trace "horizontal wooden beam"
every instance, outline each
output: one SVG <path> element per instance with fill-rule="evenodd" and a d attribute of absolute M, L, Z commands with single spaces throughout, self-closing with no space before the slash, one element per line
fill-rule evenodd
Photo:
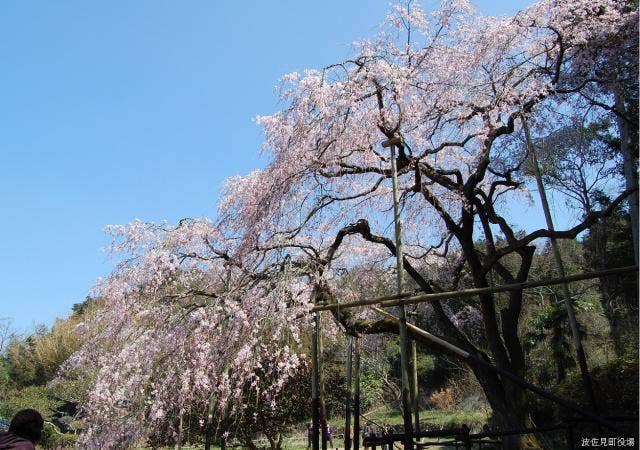
<path fill-rule="evenodd" d="M 539 280 L 482 288 L 475 288 L 427 294 L 404 293 L 395 295 L 384 296 L 371 299 L 344 303 L 322 304 L 318 304 L 311 309 L 312 312 L 327 310 L 355 308 L 358 307 L 376 305 L 383 307 L 389 307 L 427 302 L 431 301 L 471 297 L 479 295 L 520 290 L 553 285 L 590 279 L 632 272 L 638 272 L 638 265 L 624 267 L 576 274 L 558 278 Z"/>

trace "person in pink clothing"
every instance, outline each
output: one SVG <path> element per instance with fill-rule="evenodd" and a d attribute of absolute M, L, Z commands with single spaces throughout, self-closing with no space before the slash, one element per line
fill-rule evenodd
<path fill-rule="evenodd" d="M 0 434 L 0 450 L 35 450 L 35 443 L 41 439 L 44 423 L 43 418 L 39 412 L 33 409 L 25 409 L 18 412 L 13 418 L 10 424 L 8 432 Z"/>

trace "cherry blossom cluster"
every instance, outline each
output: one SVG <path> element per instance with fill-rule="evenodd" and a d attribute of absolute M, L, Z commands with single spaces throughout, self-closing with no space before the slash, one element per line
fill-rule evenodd
<path fill-rule="evenodd" d="M 279 392 L 290 376 L 294 373 L 305 356 L 298 351 L 302 326 L 307 326 L 305 319 L 309 307 L 310 291 L 287 266 L 277 267 L 278 277 L 267 276 L 269 265 L 248 258 L 238 261 L 227 255 L 233 246 L 223 241 L 214 224 L 204 220 L 185 220 L 175 227 L 134 222 L 128 226 L 110 227 L 114 240 L 111 250 L 124 252 L 124 259 L 110 277 L 99 284 L 95 293 L 105 304 L 96 317 L 81 326 L 87 344 L 67 362 L 66 371 L 78 370 L 96 379 L 85 406 L 89 428 L 83 438 L 83 445 L 89 448 L 119 448 L 143 441 L 153 430 L 168 428 L 173 433 L 179 416 L 198 411 L 204 424 L 210 414 L 240 417 L 246 407 L 243 402 L 247 383 L 257 387 L 260 374 L 276 381 L 258 394 L 261 400 L 275 407 Z"/>
<path fill-rule="evenodd" d="M 429 14 L 415 4 L 394 6 L 377 40 L 356 42 L 353 58 L 323 69 L 284 75 L 279 93 L 287 107 L 277 113 L 255 119 L 265 130 L 264 150 L 273 157 L 266 169 L 230 180 L 222 210 L 239 224 L 244 238 L 254 243 L 271 239 L 275 230 L 292 234 L 327 232 L 363 217 L 388 225 L 390 199 L 389 154 L 381 144 L 393 135 L 403 138 L 403 156 L 413 165 L 425 164 L 428 169 L 450 179 L 458 172 L 463 179 L 475 171 L 504 127 L 520 127 L 519 113 L 528 113 L 535 124 L 535 112 L 549 101 L 562 102 L 606 75 L 598 71 L 601 61 L 619 49 L 620 40 L 632 40 L 637 34 L 637 10 L 625 11 L 624 2 L 609 0 L 542 1 L 513 16 L 495 17 L 479 15 L 466 0 L 444 2 L 440 10 Z M 404 207 L 409 234 L 416 223 L 421 226 L 416 235 L 436 237 L 444 228 L 442 221 L 420 202 L 410 201 L 416 183 L 413 167 L 401 164 L 400 186 L 405 193 Z M 470 208 L 457 190 L 446 185 L 435 184 L 431 190 L 455 220 L 460 207 Z M 488 173 L 479 186 L 487 190 L 498 177 Z"/>

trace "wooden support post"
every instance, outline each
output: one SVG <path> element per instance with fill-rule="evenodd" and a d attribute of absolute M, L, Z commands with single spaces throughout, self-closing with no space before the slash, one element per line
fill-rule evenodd
<path fill-rule="evenodd" d="M 561 283 L 564 303 L 572 333 L 573 341 L 582 378 L 583 386 L 594 412 L 598 412 L 598 408 L 593 389 L 591 377 L 589 372 L 576 318 L 572 302 L 568 283 Z M 543 182 L 535 148 L 532 141 L 526 117 L 523 117 L 522 121 L 528 149 L 531 155 L 538 189 L 541 203 L 543 209 L 547 227 L 549 231 L 554 231 L 554 226 Z M 555 239 L 551 238 L 550 240 L 558 274 L 561 277 L 566 277 L 562 256 L 558 245 Z"/>
<path fill-rule="evenodd" d="M 404 429 L 404 450 L 413 450 L 413 434 L 410 387 L 409 370 L 408 343 L 406 321 L 406 309 L 404 305 L 399 305 L 399 327 L 401 370 L 401 390 L 403 419 Z M 403 253 L 402 244 L 402 224 L 400 214 L 397 174 L 396 153 L 396 145 L 400 144 L 397 137 L 382 144 L 385 146 L 390 146 L 391 158 L 392 185 L 395 232 L 397 275 L 397 295 L 403 294 L 404 282 Z"/>
<path fill-rule="evenodd" d="M 412 402 L 414 417 L 414 430 L 416 434 L 420 432 L 420 426 L 419 409 L 418 396 L 419 392 L 418 385 L 417 362 L 417 354 L 416 343 L 413 339 L 411 343 L 412 361 Z"/>
<path fill-rule="evenodd" d="M 319 383 L 318 352 L 318 336 L 319 322 L 318 317 L 319 313 L 313 313 L 312 338 L 311 346 L 312 372 L 312 450 L 319 450 L 319 434 L 318 436 L 320 415 L 319 408 Z"/>
<path fill-rule="evenodd" d="M 324 351 L 323 344 L 322 321 L 322 314 L 318 312 L 318 368 L 319 390 L 320 418 L 320 430 L 321 446 L 322 450 L 327 450 L 327 417 L 324 386 L 323 359 Z"/>
<path fill-rule="evenodd" d="M 351 419 L 352 387 L 352 373 L 353 337 L 348 335 L 347 353 L 346 358 L 346 388 L 345 411 L 344 445 L 345 450 L 351 450 Z"/>
<path fill-rule="evenodd" d="M 359 337 L 355 337 L 354 342 L 353 368 L 354 386 L 353 414 L 354 418 L 353 445 L 354 450 L 359 450 L 360 444 L 360 341 Z"/>
<path fill-rule="evenodd" d="M 428 294 L 402 293 L 374 298 L 343 303 L 336 303 L 317 305 L 312 308 L 312 312 L 337 309 L 347 309 L 365 306 L 377 305 L 383 307 L 391 307 L 401 305 L 407 305 L 440 300 L 447 300 L 472 297 L 484 294 L 488 294 L 535 288 L 543 286 L 548 286 L 603 277 L 625 273 L 638 272 L 638 265 L 581 273 L 558 278 L 529 281 L 482 288 L 474 288 Z"/>
<path fill-rule="evenodd" d="M 400 310 L 400 344 L 402 379 L 402 404 L 403 412 L 404 438 L 403 442 L 404 446 L 404 450 L 413 450 L 413 434 L 412 413 L 410 392 L 409 369 L 409 361 L 407 348 L 408 344 L 405 307 L 401 305 Z"/>

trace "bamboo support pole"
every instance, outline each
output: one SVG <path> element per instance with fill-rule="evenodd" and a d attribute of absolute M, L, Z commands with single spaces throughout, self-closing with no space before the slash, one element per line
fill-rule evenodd
<path fill-rule="evenodd" d="M 534 288 L 538 287 L 556 285 L 566 282 L 572 282 L 618 274 L 638 271 L 638 265 L 576 274 L 558 278 L 530 281 L 483 288 L 474 288 L 455 291 L 449 291 L 430 294 L 426 294 L 404 293 L 399 295 L 395 295 L 378 297 L 373 299 L 350 302 L 339 304 L 324 304 L 315 306 L 310 310 L 314 312 L 326 310 L 356 308 L 356 307 L 377 305 L 383 307 L 394 307 L 392 306 L 415 304 L 432 301 L 471 297 L 483 294 L 495 293 Z"/>
<path fill-rule="evenodd" d="M 312 366 L 312 437 L 311 441 L 312 445 L 312 450 L 319 450 L 319 436 L 318 432 L 320 415 L 319 410 L 319 382 L 318 351 L 318 335 L 319 321 L 318 319 L 319 313 L 313 313 L 312 328 L 311 358 Z"/>
<path fill-rule="evenodd" d="M 598 412 L 598 408 L 593 389 L 592 381 L 589 372 L 585 354 L 574 309 L 572 303 L 570 290 L 567 282 L 561 283 L 564 304 L 570 326 L 577 359 L 581 374 L 584 389 L 594 412 Z M 546 223 L 548 231 L 554 231 L 554 226 L 550 211 L 547 197 L 535 148 L 532 141 L 528 124 L 526 118 L 523 117 L 522 121 L 528 149 L 531 155 L 539 194 L 541 203 L 544 213 Z M 566 277 L 566 274 L 562 257 L 557 241 L 551 237 L 550 241 L 559 277 Z"/>
<path fill-rule="evenodd" d="M 320 416 L 320 437 L 322 450 L 327 450 L 327 418 L 324 383 L 324 374 L 323 370 L 324 364 L 324 354 L 323 337 L 322 314 L 318 312 L 318 338 L 317 336 L 318 344 L 318 377 Z"/>
<path fill-rule="evenodd" d="M 415 433 L 420 433 L 419 403 L 418 405 L 418 384 L 417 361 L 417 354 L 416 343 L 413 339 L 411 343 L 412 361 L 412 405 L 414 417 L 414 429 Z"/>
<path fill-rule="evenodd" d="M 413 450 L 413 436 L 412 415 L 411 411 L 412 401 L 409 374 L 408 340 L 407 336 L 406 315 L 406 309 L 404 305 L 398 305 L 400 317 L 399 322 L 399 330 L 401 369 L 401 390 L 404 430 L 404 450 Z M 396 146 L 400 143 L 399 139 L 392 139 L 381 144 L 386 147 L 390 147 L 392 180 L 393 204 L 395 231 L 396 256 L 397 270 L 397 295 L 403 294 L 404 286 L 403 251 L 402 244 L 402 224 L 400 214 L 397 173 L 396 154 Z"/>
<path fill-rule="evenodd" d="M 353 336 L 348 336 L 347 354 L 346 361 L 346 388 L 345 411 L 344 445 L 345 450 L 351 450 L 351 445 L 352 441 L 351 434 L 351 419 L 352 385 L 353 340 Z"/>
<path fill-rule="evenodd" d="M 360 365 L 360 338 L 355 336 L 354 343 L 353 367 L 354 385 L 354 394 L 353 411 L 354 421 L 353 444 L 354 450 L 359 450 L 360 444 Z"/>

